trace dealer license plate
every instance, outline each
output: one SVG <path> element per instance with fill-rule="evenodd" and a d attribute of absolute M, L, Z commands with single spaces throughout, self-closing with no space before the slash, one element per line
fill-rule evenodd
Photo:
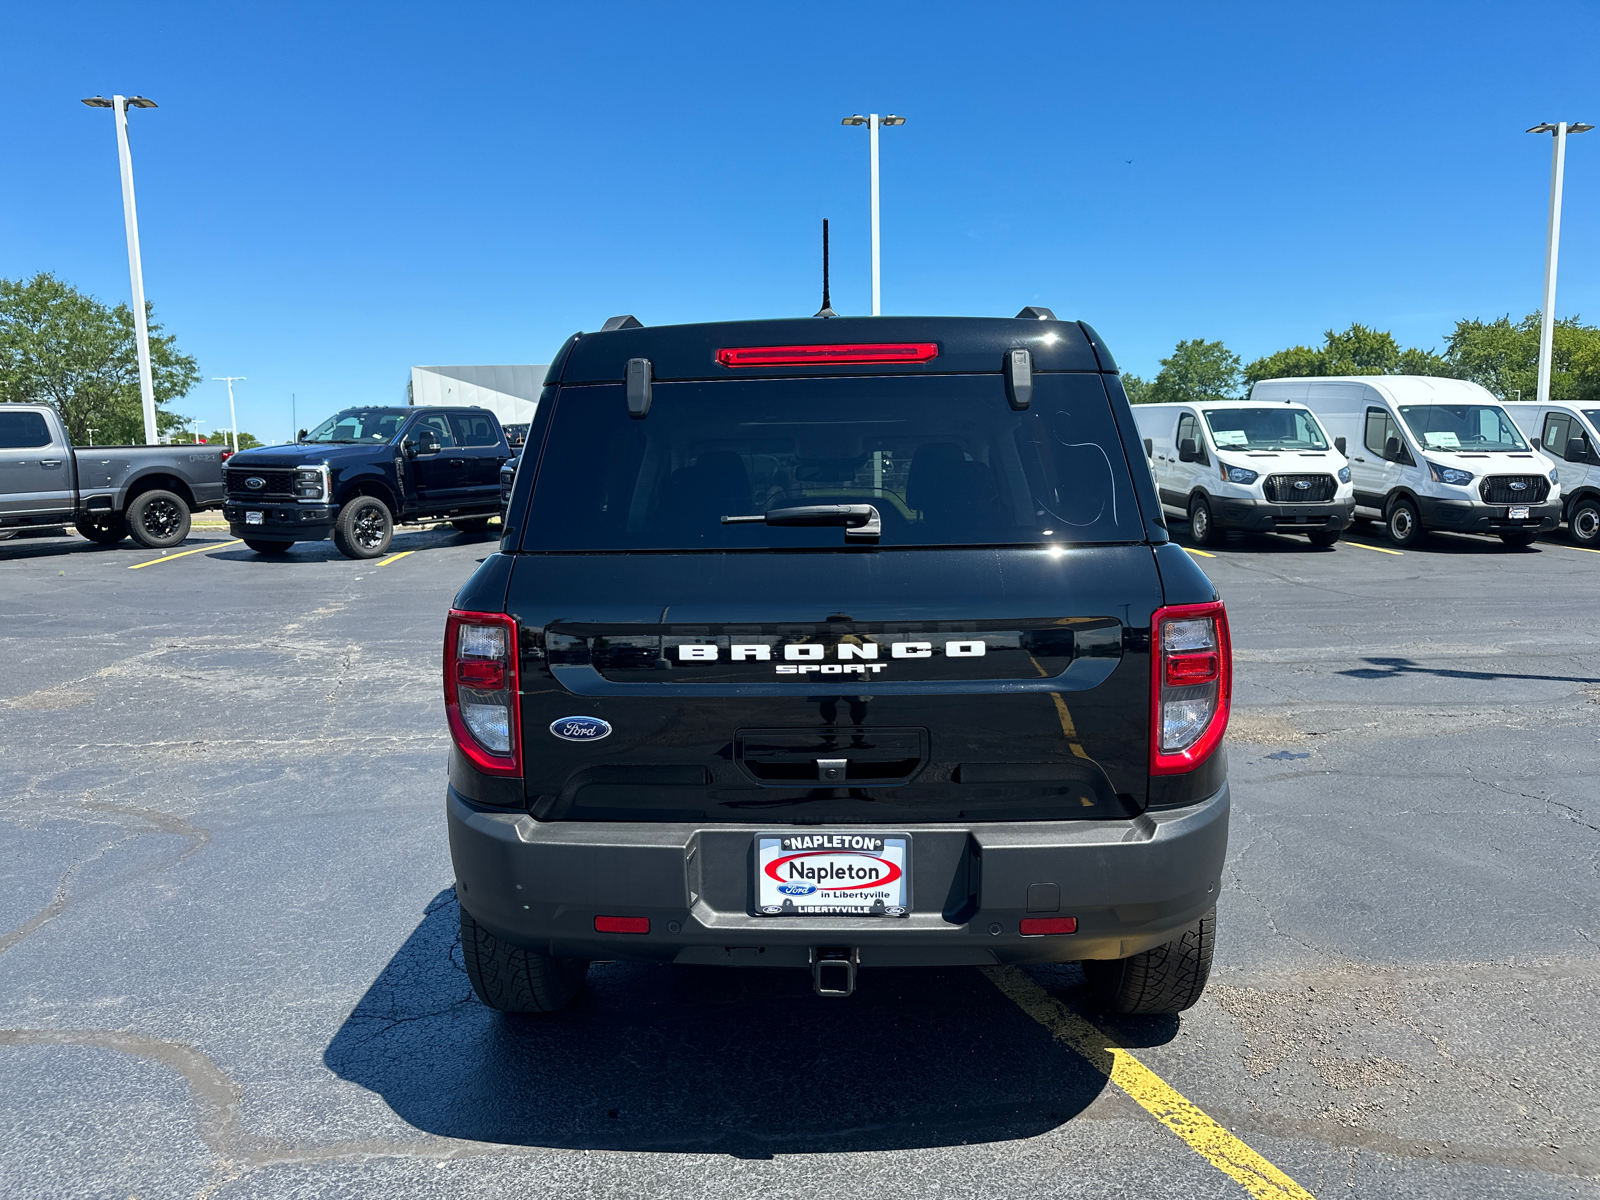
<path fill-rule="evenodd" d="M 908 912 L 909 837 L 866 833 L 812 832 L 758 836 L 756 842 L 756 910 L 762 915 L 847 915 L 905 917 Z"/>
<path fill-rule="evenodd" d="M 259 511 L 246 511 L 245 516 L 247 525 L 261 525 L 263 522 L 263 512 Z"/>
<path fill-rule="evenodd" d="M 1529 506 L 1513 506 L 1509 508 L 1508 519 L 1516 520 L 1521 519 L 1528 519 L 1530 515 L 1530 510 Z"/>

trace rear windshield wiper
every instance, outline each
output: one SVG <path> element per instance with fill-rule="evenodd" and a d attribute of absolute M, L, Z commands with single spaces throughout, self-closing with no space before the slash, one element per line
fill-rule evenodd
<path fill-rule="evenodd" d="M 881 535 L 881 518 L 877 508 L 869 504 L 823 504 L 774 509 L 764 514 L 727 516 L 721 518 L 722 524 L 761 523 L 773 526 L 797 526 L 802 527 L 845 526 L 845 541 L 878 541 Z"/>

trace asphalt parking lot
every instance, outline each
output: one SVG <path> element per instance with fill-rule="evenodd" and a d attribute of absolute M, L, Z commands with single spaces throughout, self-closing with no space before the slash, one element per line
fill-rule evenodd
<path fill-rule="evenodd" d="M 0 730 L 0 1193 L 8 1197 L 722 1196 L 851 1197 L 1562 1197 L 1599 1195 L 1600 863 L 1600 558 L 1553 538 L 1521 553 L 1484 538 L 1443 536 L 1400 554 L 1368 532 L 1323 552 L 1287 536 L 1237 539 L 1198 558 L 1230 604 L 1238 700 L 1229 740 L 1236 812 L 1212 987 L 1182 1018 L 1112 1021 L 1088 1006 L 1078 969 L 866 971 L 850 1000 L 818 999 L 802 973 L 597 964 L 578 1004 L 549 1020 L 502 1019 L 474 1002 L 462 971 L 442 808 L 446 744 L 437 674 L 443 610 L 492 543 L 442 531 L 401 531 L 387 559 L 352 563 L 323 542 L 263 561 L 219 531 L 201 529 L 177 552 L 95 547 L 75 536 L 0 543 Z"/>

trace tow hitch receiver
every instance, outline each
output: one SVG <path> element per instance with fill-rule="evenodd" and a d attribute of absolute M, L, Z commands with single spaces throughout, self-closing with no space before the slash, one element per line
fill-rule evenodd
<path fill-rule="evenodd" d="M 853 993 L 860 951 L 849 947 L 815 947 L 811 954 L 814 992 L 819 996 L 846 997 Z"/>

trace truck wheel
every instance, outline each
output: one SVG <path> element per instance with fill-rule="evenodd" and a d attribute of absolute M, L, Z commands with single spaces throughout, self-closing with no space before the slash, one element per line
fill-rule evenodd
<path fill-rule="evenodd" d="M 474 992 L 484 1004 L 503 1013 L 548 1013 L 566 1007 L 582 987 L 589 963 L 583 960 L 560 959 L 515 946 L 500 939 L 482 927 L 462 908 L 460 912 L 461 943 L 466 970 Z"/>
<path fill-rule="evenodd" d="M 1535 531 L 1515 531 L 1513 532 L 1503 532 L 1498 535 L 1508 548 L 1526 548 L 1533 545 L 1539 534 Z"/>
<path fill-rule="evenodd" d="M 1342 531 L 1334 530 L 1320 530 L 1309 532 L 1308 537 L 1311 545 L 1319 547 L 1328 547 L 1338 543 Z"/>
<path fill-rule="evenodd" d="M 124 515 L 107 513 L 82 516 L 76 519 L 75 526 L 78 532 L 87 539 L 101 545 L 113 545 L 122 541 L 128 535 L 128 527 Z"/>
<path fill-rule="evenodd" d="M 1568 532 L 1573 542 L 1583 547 L 1594 547 L 1600 544 L 1600 503 L 1593 499 L 1584 499 L 1575 506 L 1570 514 Z"/>
<path fill-rule="evenodd" d="M 1091 992 L 1098 1003 L 1111 1012 L 1140 1015 L 1175 1014 L 1196 1004 L 1207 983 L 1213 955 L 1216 913 L 1214 907 L 1169 942 L 1122 960 L 1087 960 L 1081 963 Z"/>
<path fill-rule="evenodd" d="M 1389 540 L 1397 546 L 1407 547 L 1419 545 L 1426 538 L 1426 532 L 1421 525 L 1415 503 L 1407 497 L 1399 497 L 1391 506 L 1386 522 L 1386 530 Z"/>
<path fill-rule="evenodd" d="M 334 527 L 334 540 L 341 553 L 352 559 L 368 559 L 381 556 L 388 550 L 393 536 L 393 519 L 387 507 L 378 499 L 365 495 L 353 498 L 341 508 Z"/>
<path fill-rule="evenodd" d="M 469 518 L 452 520 L 451 524 L 455 530 L 463 534 L 474 535 L 482 535 L 488 533 L 490 518 L 484 517 L 482 518 Z"/>
<path fill-rule="evenodd" d="M 148 548 L 163 549 L 178 545 L 189 535 L 191 524 L 191 514 L 187 505 L 181 497 L 169 491 L 154 489 L 139 494 L 129 504 L 125 513 L 128 531 L 136 542 Z"/>
<path fill-rule="evenodd" d="M 1191 534 L 1194 541 L 1203 546 L 1214 546 L 1220 544 L 1224 538 L 1224 533 L 1216 527 L 1208 500 L 1202 496 L 1195 496 L 1191 501 L 1189 511 Z"/>
<path fill-rule="evenodd" d="M 294 542 L 245 538 L 244 543 L 251 551 L 263 555 L 279 555 L 287 553 L 294 543 Z"/>

